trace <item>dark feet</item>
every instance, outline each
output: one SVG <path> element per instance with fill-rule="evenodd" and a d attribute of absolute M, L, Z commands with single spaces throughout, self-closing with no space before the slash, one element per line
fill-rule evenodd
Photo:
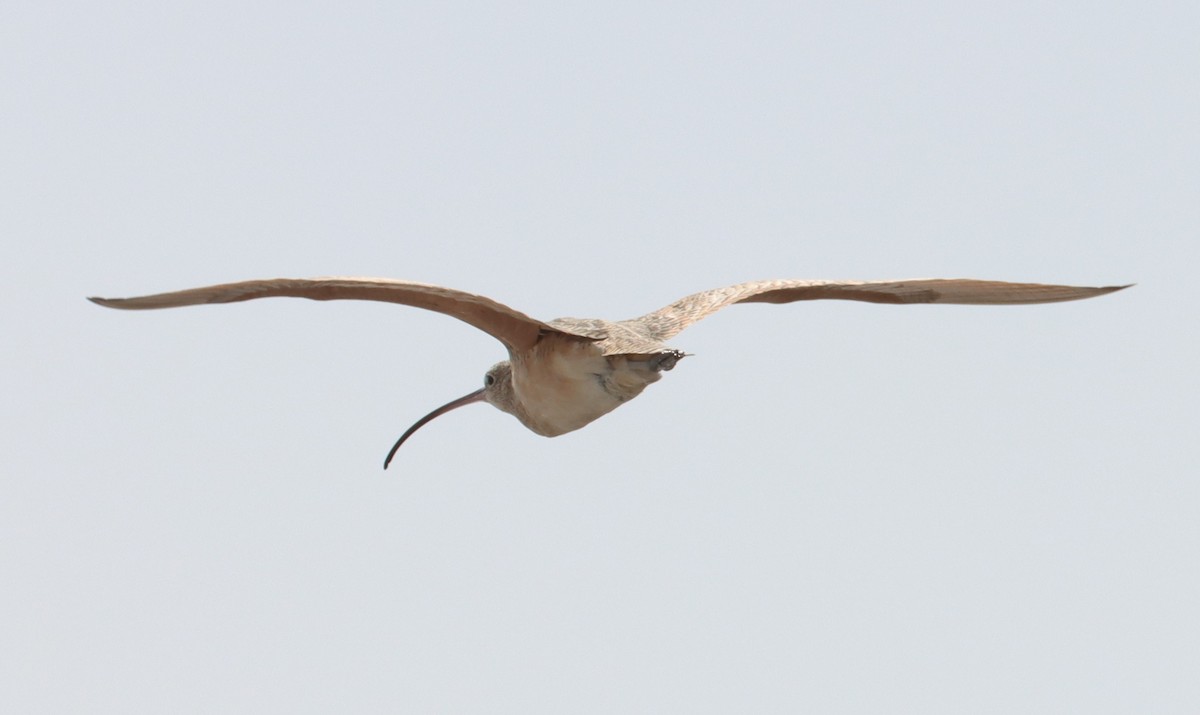
<path fill-rule="evenodd" d="M 686 354 L 678 350 L 670 350 L 659 354 L 649 360 L 649 365 L 655 371 L 669 371 L 673 369 L 678 360 L 686 356 Z"/>

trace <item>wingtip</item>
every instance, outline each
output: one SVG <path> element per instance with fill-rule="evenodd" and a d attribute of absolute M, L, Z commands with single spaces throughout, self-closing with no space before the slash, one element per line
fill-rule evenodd
<path fill-rule="evenodd" d="M 129 309 L 127 299 L 114 299 L 92 296 L 88 296 L 87 300 L 97 305 L 104 307 L 116 309 Z"/>

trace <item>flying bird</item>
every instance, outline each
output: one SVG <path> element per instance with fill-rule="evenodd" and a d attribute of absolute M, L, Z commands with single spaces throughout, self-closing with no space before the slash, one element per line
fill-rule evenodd
<path fill-rule="evenodd" d="M 729 305 L 740 303 L 788 303 L 802 300 L 837 299 L 889 304 L 927 303 L 992 305 L 1048 303 L 1085 299 L 1117 291 L 1129 286 L 1084 287 L 962 279 L 923 279 L 888 281 L 773 280 L 749 282 L 693 294 L 638 318 L 619 321 L 568 318 L 540 321 L 484 296 L 434 285 L 382 278 L 330 277 L 305 279 L 283 278 L 245 281 L 124 299 L 88 298 L 105 307 L 136 310 L 236 302 L 269 297 L 297 297 L 315 300 L 364 300 L 389 302 L 440 312 L 463 321 L 501 341 L 509 356 L 486 371 L 482 388 L 443 405 L 417 421 L 395 442 L 384 462 L 385 470 L 402 444 L 423 425 L 446 412 L 476 402 L 486 402 L 511 415 L 538 435 L 552 437 L 577 430 L 635 397 L 687 355 L 665 343 L 688 326 Z"/>

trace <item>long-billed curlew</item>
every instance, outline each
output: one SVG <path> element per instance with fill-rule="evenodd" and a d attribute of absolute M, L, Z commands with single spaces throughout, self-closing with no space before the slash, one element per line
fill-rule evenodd
<path fill-rule="evenodd" d="M 416 422 L 397 440 L 384 461 L 385 470 L 398 449 L 417 429 L 441 414 L 470 403 L 484 401 L 513 416 L 538 435 L 553 437 L 578 429 L 633 398 L 686 355 L 664 343 L 695 322 L 730 304 L 741 303 L 788 303 L 801 300 L 837 299 L 896 304 L 932 303 L 993 305 L 1047 303 L 1092 298 L 1129 286 L 1082 287 L 961 279 L 925 279 L 890 281 L 833 281 L 781 280 L 750 282 L 693 294 L 639 318 L 614 322 L 598 319 L 559 318 L 544 323 L 486 297 L 439 286 L 390 279 L 333 277 L 327 278 L 253 280 L 125 299 L 88 298 L 101 306 L 124 309 L 154 309 L 203 304 L 236 302 L 267 297 L 297 297 L 319 300 L 351 299 L 390 302 L 441 312 L 463 321 L 498 339 L 508 351 L 509 359 L 493 365 L 484 375 L 484 387 L 438 408 Z"/>

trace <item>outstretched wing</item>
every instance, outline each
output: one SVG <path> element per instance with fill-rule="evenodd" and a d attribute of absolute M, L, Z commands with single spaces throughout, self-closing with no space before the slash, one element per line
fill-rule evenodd
<path fill-rule="evenodd" d="M 395 303 L 440 312 L 466 322 L 501 341 L 511 352 L 520 353 L 532 347 L 544 332 L 561 333 L 587 340 L 592 338 L 577 335 L 537 320 L 487 297 L 438 286 L 413 282 L 378 278 L 329 277 L 306 279 L 283 278 L 245 281 L 124 299 L 88 298 L 93 302 L 106 307 L 124 309 L 158 309 L 193 305 L 236 302 L 269 297 L 297 297 L 315 300 L 365 300 Z"/>
<path fill-rule="evenodd" d="M 802 300 L 835 299 L 897 304 L 931 303 L 996 305 L 1046 303 L 1086 299 L 1119 290 L 1129 286 L 1084 287 L 962 279 L 915 279 L 896 281 L 829 281 L 783 280 L 750 282 L 693 294 L 645 316 L 622 322 L 652 340 L 661 342 L 669 339 L 690 325 L 731 304 L 752 302 L 769 303 L 788 303 Z"/>

